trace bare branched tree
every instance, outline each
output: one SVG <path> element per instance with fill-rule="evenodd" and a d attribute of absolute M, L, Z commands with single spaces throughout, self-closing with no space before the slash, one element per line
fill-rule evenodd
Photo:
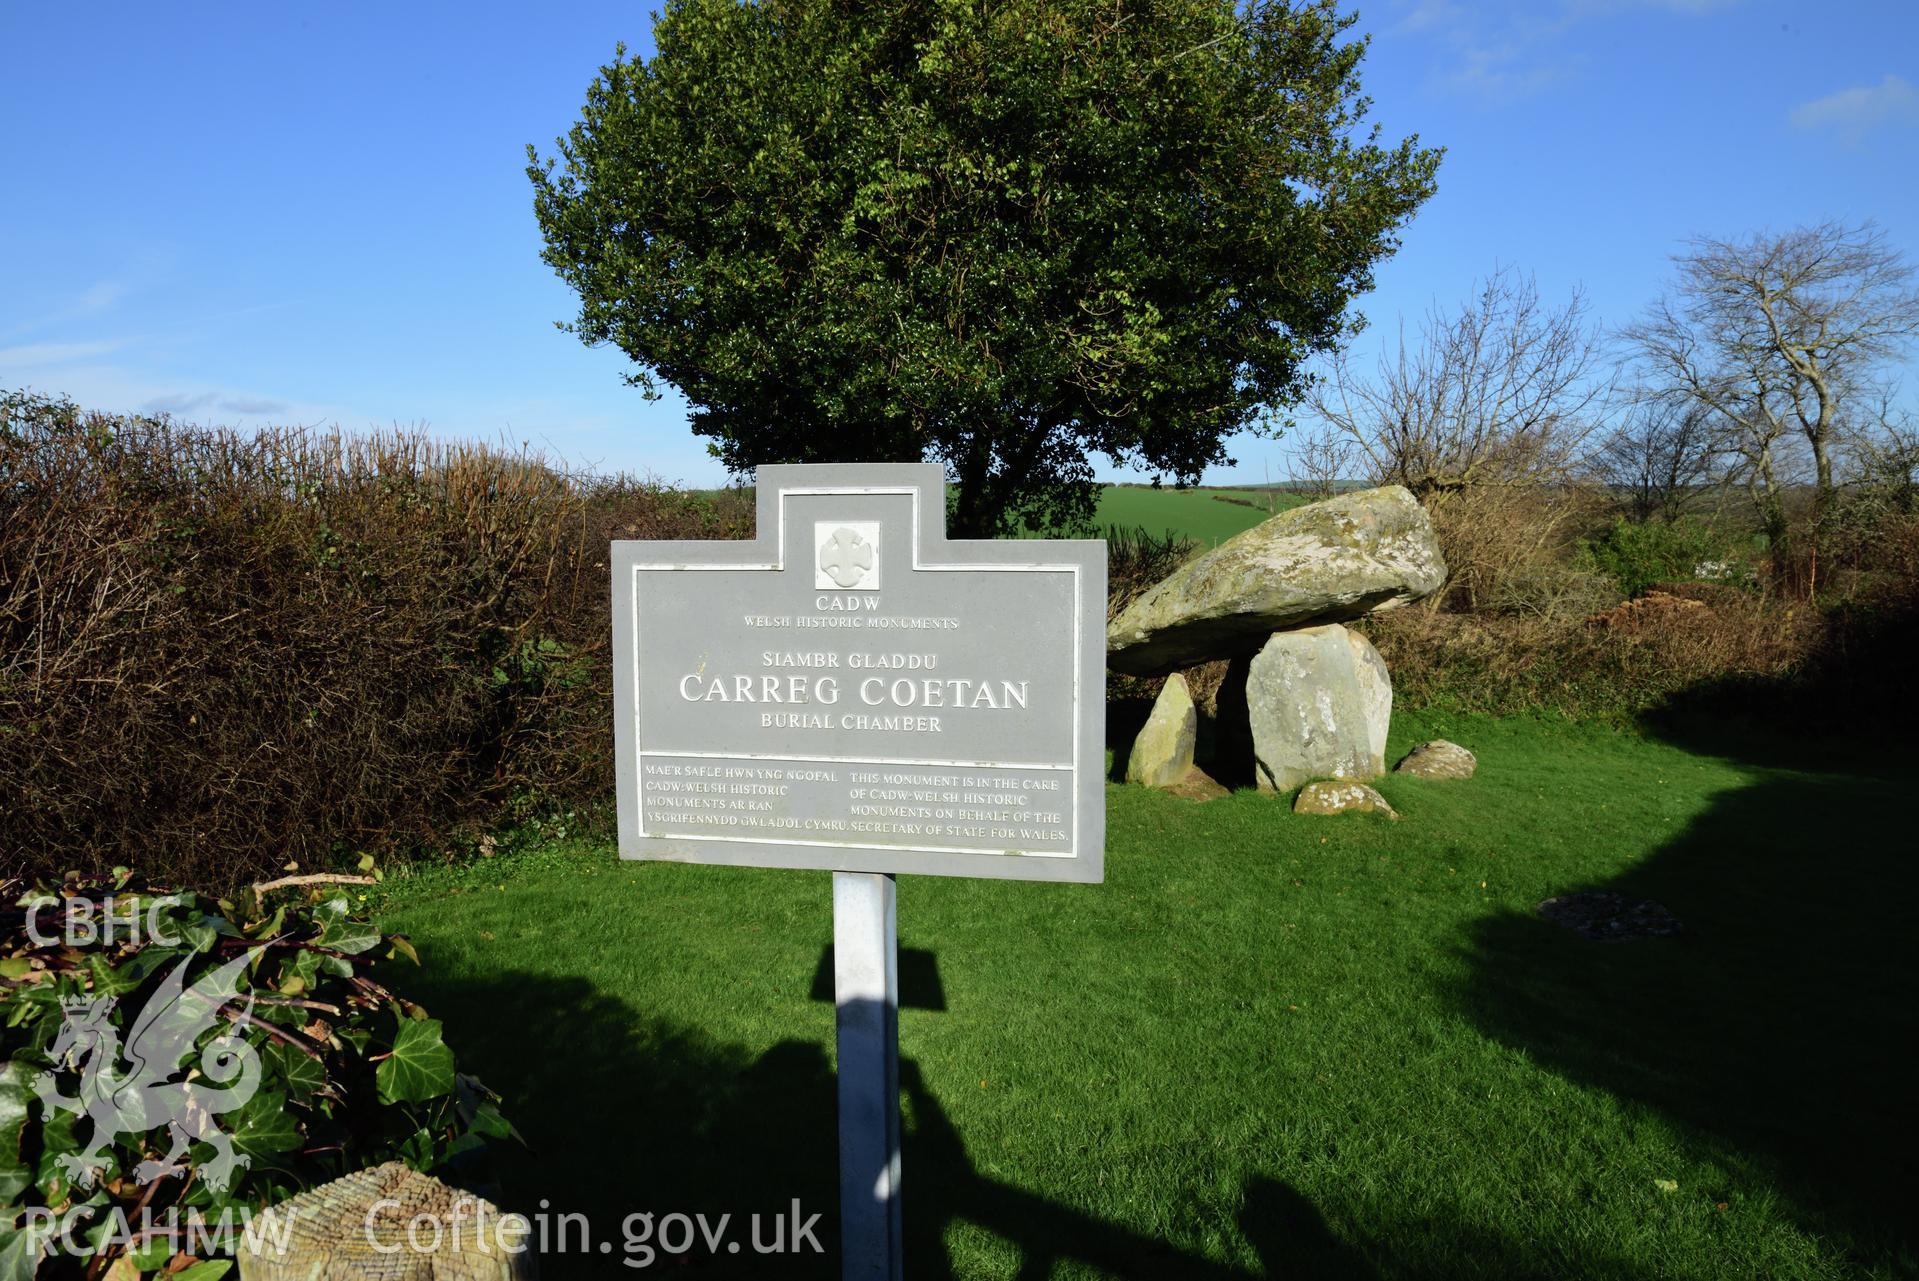
<path fill-rule="evenodd" d="M 1875 226 L 1828 222 L 1779 233 L 1759 233 L 1734 242 L 1700 237 L 1675 259 L 1678 275 L 1671 292 L 1625 333 L 1659 393 L 1702 405 L 1714 415 L 1776 548 L 1788 534 L 1782 486 L 1791 482 L 1788 437 L 1804 444 L 1818 512 L 1829 507 L 1835 485 L 1835 465 L 1854 402 L 1877 395 L 1883 367 L 1919 335 L 1919 296 L 1912 267 Z"/>
<path fill-rule="evenodd" d="M 1349 440 L 1374 482 L 1403 484 L 1434 509 L 1462 491 L 1485 486 L 1530 486 L 1564 480 L 1583 456 L 1587 439 L 1606 417 L 1613 389 L 1600 328 L 1589 321 L 1586 299 L 1578 292 L 1561 308 L 1542 305 L 1534 279 L 1506 269 L 1495 272 L 1455 314 L 1430 311 L 1413 342 L 1402 332 L 1396 351 L 1382 356 L 1372 377 L 1357 374 L 1344 354 L 1336 355 L 1308 398 L 1308 409 L 1336 434 Z"/>
<path fill-rule="evenodd" d="M 1339 492 L 1340 482 L 1352 478 L 1357 448 L 1348 436 L 1330 429 L 1321 424 L 1300 434 L 1288 460 L 1289 488 L 1316 500 L 1328 498 Z"/>
<path fill-rule="evenodd" d="M 1594 468 L 1601 482 L 1624 500 L 1634 520 L 1672 520 L 1698 504 L 1699 497 L 1723 474 L 1722 445 L 1710 411 L 1697 403 L 1674 397 L 1652 397 L 1639 404 L 1602 442 L 1594 454 Z"/>
<path fill-rule="evenodd" d="M 1577 292 L 1558 308 L 1542 304 L 1534 278 L 1506 269 L 1495 271 L 1457 311 L 1430 310 L 1413 340 L 1402 330 L 1396 350 L 1384 353 L 1371 377 L 1357 372 L 1343 355 L 1335 355 L 1306 400 L 1325 454 L 1347 451 L 1353 469 L 1377 484 L 1404 484 L 1429 508 L 1452 575 L 1450 589 L 1433 597 L 1473 608 L 1506 606 L 1552 576 L 1568 525 L 1583 505 L 1576 491 L 1589 439 L 1610 416 L 1615 375 L 1600 328 L 1589 320 L 1584 296 Z"/>

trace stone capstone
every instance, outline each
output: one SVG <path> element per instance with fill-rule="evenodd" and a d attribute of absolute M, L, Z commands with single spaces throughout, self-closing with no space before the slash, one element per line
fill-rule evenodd
<path fill-rule="evenodd" d="M 1250 655 L 1275 631 L 1353 619 L 1420 599 L 1441 587 L 1447 572 L 1429 517 L 1407 489 L 1391 486 L 1347 494 L 1290 510 L 1244 532 L 1184 565 L 1122 611 L 1108 626 L 1108 664 L 1113 670 L 1134 675 L 1162 674 L 1216 659 Z"/>

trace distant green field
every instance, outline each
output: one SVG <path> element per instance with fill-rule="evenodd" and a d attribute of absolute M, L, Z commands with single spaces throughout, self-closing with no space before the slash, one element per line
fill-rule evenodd
<path fill-rule="evenodd" d="M 1220 542 L 1268 518 L 1267 493 L 1257 490 L 1159 489 L 1125 486 L 1106 486 L 1096 516 L 1100 526 L 1140 527 L 1157 536 L 1172 531 L 1208 543 Z M 1277 510 L 1284 510 L 1305 501 L 1298 495 L 1277 493 Z M 1256 508 L 1220 500 L 1222 496 L 1255 502 Z"/>

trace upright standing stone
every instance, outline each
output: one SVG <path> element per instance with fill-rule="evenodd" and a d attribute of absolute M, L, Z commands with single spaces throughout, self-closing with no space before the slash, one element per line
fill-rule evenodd
<path fill-rule="evenodd" d="M 1364 637 L 1336 624 L 1276 634 L 1244 667 L 1244 704 L 1259 789 L 1286 792 L 1314 779 L 1365 780 L 1382 776 L 1392 697 L 1390 677 L 1377 651 Z"/>
<path fill-rule="evenodd" d="M 1126 770 L 1126 781 L 1156 787 L 1166 787 L 1180 782 L 1192 766 L 1197 733 L 1197 711 L 1183 676 L 1176 674 L 1167 677 L 1146 723 L 1134 741 Z"/>
<path fill-rule="evenodd" d="M 1107 627 L 1107 664 L 1114 670 L 1139 676 L 1170 672 L 1207 661 L 1253 654 L 1272 631 L 1353 619 L 1419 599 L 1442 586 L 1447 572 L 1430 520 L 1415 498 L 1402 487 L 1391 486 L 1343 495 L 1288 511 L 1238 535 L 1183 566 L 1123 610 Z"/>

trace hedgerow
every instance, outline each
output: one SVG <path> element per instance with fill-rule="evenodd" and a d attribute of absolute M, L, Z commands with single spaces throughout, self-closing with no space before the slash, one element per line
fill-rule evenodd
<path fill-rule="evenodd" d="M 0 401 L 0 876 L 128 865 L 173 881 L 220 889 L 258 878 L 290 860 L 320 868 L 362 851 L 404 851 L 465 840 L 506 811 L 592 805 L 612 790 L 607 543 L 611 537 L 740 537 L 751 533 L 752 509 L 744 499 L 570 475 L 534 458 L 392 432 L 360 437 L 286 429 L 245 436 L 153 418 L 86 413 L 67 402 L 14 394 Z"/>

